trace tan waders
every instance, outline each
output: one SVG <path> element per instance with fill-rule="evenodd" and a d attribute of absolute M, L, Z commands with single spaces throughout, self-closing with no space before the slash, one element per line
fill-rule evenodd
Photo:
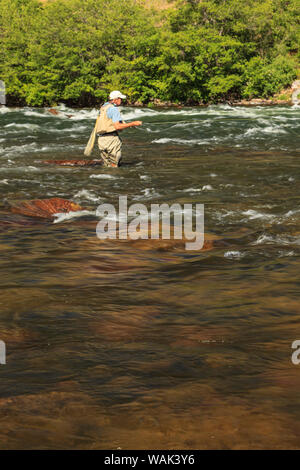
<path fill-rule="evenodd" d="M 115 128 L 113 121 L 107 115 L 107 110 L 114 105 L 109 104 L 101 107 L 100 112 L 100 117 L 98 121 L 96 130 L 98 138 L 98 145 L 100 152 L 102 158 L 105 166 L 119 166 L 121 159 L 121 150 L 122 142 Z"/>
<path fill-rule="evenodd" d="M 118 135 L 104 135 L 99 137 L 98 138 L 98 145 L 100 152 L 102 158 L 105 166 L 119 166 L 121 161 L 121 151 L 122 141 Z"/>

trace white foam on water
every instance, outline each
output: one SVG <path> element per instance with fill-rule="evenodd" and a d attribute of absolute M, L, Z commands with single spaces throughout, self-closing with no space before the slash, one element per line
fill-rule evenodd
<path fill-rule="evenodd" d="M 277 217 L 271 214 L 260 213 L 260 212 L 250 209 L 251 210 L 243 211 L 242 214 L 245 215 L 251 220 L 262 218 L 262 219 L 271 220 Z"/>
<path fill-rule="evenodd" d="M 278 133 L 282 134 L 286 134 L 288 132 L 278 126 L 267 126 L 269 127 L 262 128 L 261 131 L 268 134 L 278 134 Z"/>
<path fill-rule="evenodd" d="M 101 179 L 116 179 L 116 177 L 108 174 L 93 174 L 88 178 Z"/>
<path fill-rule="evenodd" d="M 76 218 L 78 218 L 86 216 L 95 216 L 95 211 L 83 210 L 81 211 L 71 211 L 67 213 L 57 213 L 53 216 L 57 218 L 53 221 L 54 224 L 64 222 L 64 221 Z"/>
<path fill-rule="evenodd" d="M 256 118 L 258 113 L 256 112 L 259 110 L 253 108 L 243 107 L 236 107 L 228 105 L 210 105 L 204 110 L 205 114 L 211 115 L 209 114 L 211 114 L 215 117 L 220 117 L 227 116 L 231 114 L 235 117 L 254 118 Z"/>
<path fill-rule="evenodd" d="M 289 252 L 283 251 L 279 251 L 278 257 L 280 258 L 284 257 L 288 257 L 295 256 L 295 252 L 293 251 L 287 251 Z"/>
<path fill-rule="evenodd" d="M 72 126 L 72 128 L 67 129 L 59 130 L 59 132 L 82 132 L 82 131 L 86 132 L 87 128 L 87 126 L 81 125 L 79 126 Z"/>
<path fill-rule="evenodd" d="M 8 179 L 2 179 L 4 180 L 0 180 L 1 185 L 2 184 L 7 184 L 5 185 L 9 184 L 8 181 Z"/>
<path fill-rule="evenodd" d="M 27 172 L 39 172 L 40 170 L 40 169 L 33 166 L 27 166 L 29 167 L 24 167 L 24 171 Z"/>
<path fill-rule="evenodd" d="M 234 211 L 226 210 L 223 212 L 217 212 L 216 211 L 215 216 L 218 220 L 223 220 L 221 219 L 225 218 L 232 216 L 235 216 L 236 214 L 236 212 Z"/>
<path fill-rule="evenodd" d="M 90 110 L 86 110 L 84 109 L 80 110 L 76 110 L 70 109 L 67 113 L 59 114 L 58 117 L 62 117 L 68 119 L 71 121 L 91 120 L 94 121 L 96 120 L 99 114 L 99 110 L 94 108 L 95 109 Z M 67 114 L 71 115 L 71 119 L 67 117 Z"/>
<path fill-rule="evenodd" d="M 141 191 L 143 192 L 145 197 L 159 197 L 160 195 L 160 194 L 156 192 L 154 188 L 147 188 Z"/>
<path fill-rule="evenodd" d="M 252 245 L 269 244 L 290 245 L 300 245 L 300 237 L 294 237 L 292 236 L 286 237 L 278 235 L 274 236 L 269 235 L 265 234 L 263 234 L 259 236 L 257 240 L 252 243 Z"/>
<path fill-rule="evenodd" d="M 54 134 L 52 133 L 61 134 L 66 133 L 83 132 L 89 132 L 87 131 L 91 128 L 87 125 L 78 125 L 74 124 L 69 128 L 62 129 L 58 128 L 51 128 L 47 127 L 47 133 Z"/>
<path fill-rule="evenodd" d="M 156 197 L 160 197 L 160 194 L 156 192 L 155 188 L 146 188 L 142 190 L 141 191 L 142 195 L 138 195 L 133 198 L 133 200 L 138 200 L 151 199 Z"/>
<path fill-rule="evenodd" d="M 140 108 L 124 107 L 120 107 L 120 110 L 125 119 L 134 119 L 138 118 L 142 119 L 143 117 L 152 116 L 182 116 L 183 118 L 187 116 L 194 116 L 206 114 L 206 108 L 188 108 L 180 109 L 168 108 L 160 109 Z M 173 123 L 176 124 L 176 122 Z"/>
<path fill-rule="evenodd" d="M 213 190 L 213 187 L 210 185 L 205 185 L 203 186 L 201 187 L 203 188 L 188 188 L 184 190 L 180 190 L 180 191 L 192 193 L 193 192 L 199 192 Z"/>
<path fill-rule="evenodd" d="M 73 139 L 78 138 L 78 134 L 71 134 L 70 133 L 69 138 L 75 138 Z"/>
<path fill-rule="evenodd" d="M 24 108 L 20 111 L 26 116 L 33 117 L 56 119 L 73 120 L 96 119 L 98 114 L 98 110 L 96 109 L 89 110 L 85 109 L 76 110 L 71 108 L 68 108 L 64 105 L 59 105 L 61 106 L 51 108 L 57 110 L 59 114 L 53 114 L 49 112 L 49 108 L 43 108 L 42 110 L 38 111 L 34 109 L 28 108 Z"/>
<path fill-rule="evenodd" d="M 256 128 L 251 128 L 246 131 L 245 133 L 240 136 L 240 137 L 244 137 L 251 136 L 258 133 L 260 130 L 261 129 L 254 127 Z"/>
<path fill-rule="evenodd" d="M 261 207 L 271 209 L 275 207 L 276 207 L 276 203 L 275 205 L 273 204 L 263 204 L 259 206 Z M 251 185 L 250 187 L 255 187 L 255 185 Z"/>
<path fill-rule="evenodd" d="M 213 178 L 219 176 L 217 174 L 213 173 L 211 173 L 210 176 L 211 177 Z"/>
<path fill-rule="evenodd" d="M 175 129 L 179 128 L 183 129 L 188 128 L 191 132 L 198 131 L 202 128 L 205 127 L 209 127 L 211 126 L 213 122 L 212 120 L 208 121 L 202 121 L 198 119 L 198 120 L 193 119 L 192 121 L 188 121 L 176 123 L 171 123 L 174 124 L 170 126 L 169 129 Z M 164 124 L 163 120 L 162 123 Z M 158 130 L 161 131 L 161 129 Z"/>
<path fill-rule="evenodd" d="M 54 143 L 49 145 L 45 145 L 41 147 L 37 146 L 36 142 L 31 144 L 27 144 L 31 146 L 32 147 L 28 147 L 28 149 L 24 149 L 25 153 L 30 150 L 35 153 L 52 151 L 54 152 L 65 151 L 66 147 L 65 143 L 59 144 L 61 143 Z M 84 147 L 83 146 L 79 144 L 74 144 L 72 145 L 68 144 L 68 150 L 73 149 L 77 149 L 75 150 L 81 149 Z"/>
<path fill-rule="evenodd" d="M 17 179 L 19 178 L 14 178 L 9 181 L 14 182 L 31 183 L 29 184 L 33 183 L 41 185 L 41 184 L 40 180 L 29 179 L 31 180 L 21 178 Z"/>
<path fill-rule="evenodd" d="M 269 120 L 268 120 L 264 118 L 257 118 L 257 123 L 264 125 L 268 125 L 269 124 Z"/>
<path fill-rule="evenodd" d="M 178 115 L 183 117 L 188 116 L 195 116 L 204 114 L 205 116 L 206 112 L 206 109 L 204 108 L 195 108 L 197 107 L 190 109 L 187 108 L 183 109 L 170 109 L 164 110 L 158 113 L 160 114 L 168 116 L 168 115 L 172 116 L 176 116 Z"/>
<path fill-rule="evenodd" d="M 288 132 L 278 126 L 267 126 L 269 127 L 260 128 L 262 127 L 257 127 L 248 129 L 245 133 L 240 136 L 240 138 L 242 138 L 252 136 L 256 136 L 260 134 L 285 134 Z"/>
<path fill-rule="evenodd" d="M 29 143 L 31 144 L 26 144 L 18 146 L 13 146 L 4 148 L 0 148 L 0 154 L 3 154 L 11 156 L 10 157 L 25 153 L 32 151 L 37 151 L 38 149 L 38 147 L 36 143 Z"/>
<path fill-rule="evenodd" d="M 156 116 L 162 114 L 157 111 L 151 109 L 139 108 L 131 108 L 119 107 L 120 111 L 125 120 L 134 120 L 138 118 L 140 118 L 138 120 L 142 119 L 143 117 Z"/>
<path fill-rule="evenodd" d="M 25 116 L 30 116 L 42 118 L 46 118 L 52 115 L 44 109 L 40 112 L 32 110 L 24 109 L 26 110 L 21 110 Z"/>
<path fill-rule="evenodd" d="M 85 200 L 96 202 L 100 201 L 102 199 L 98 196 L 96 196 L 94 192 L 84 189 L 80 191 L 79 191 L 74 195 L 74 199 Z"/>
<path fill-rule="evenodd" d="M 67 108 L 67 106 L 63 103 L 58 103 L 60 104 L 53 109 L 56 109 L 62 111 L 66 111 L 71 109 L 72 108 Z"/>
<path fill-rule="evenodd" d="M 228 251 L 224 253 L 224 257 L 226 258 L 233 259 L 239 259 L 245 256 L 245 254 L 240 252 L 241 251 Z"/>
<path fill-rule="evenodd" d="M 19 166 L 3 167 L 2 166 L 1 171 L 8 172 L 18 172 L 22 174 L 22 175 L 25 173 L 38 172 L 42 171 L 40 169 L 30 165 L 28 166 Z"/>
<path fill-rule="evenodd" d="M 252 245 L 257 245 L 267 243 L 271 243 L 271 244 L 275 242 L 275 238 L 273 236 L 262 234 L 264 235 L 260 235 L 257 240 L 252 243 Z"/>
<path fill-rule="evenodd" d="M 202 188 L 188 188 L 184 190 L 178 190 L 184 192 L 190 192 L 188 193 L 193 192 L 201 192 L 202 190 Z"/>
<path fill-rule="evenodd" d="M 284 216 L 284 217 L 288 218 L 294 216 L 294 215 L 299 213 L 300 211 L 300 209 L 293 209 L 295 210 L 291 210 L 287 212 Z"/>
<path fill-rule="evenodd" d="M 161 139 L 156 139 L 151 142 L 152 143 L 158 143 L 162 144 L 171 142 L 174 139 L 166 138 L 159 138 Z"/>
<path fill-rule="evenodd" d="M 161 144 L 172 143 L 186 145 L 206 145 L 210 143 L 209 141 L 200 139 L 193 139 L 187 140 L 189 139 L 173 138 L 159 138 L 161 139 L 156 139 L 151 142 L 152 143 Z M 214 140 L 216 140 L 216 138 L 211 139 Z"/>
<path fill-rule="evenodd" d="M 292 119 L 294 118 L 292 118 L 281 116 L 273 116 L 273 119 L 277 120 L 275 121 L 287 122 Z"/>
<path fill-rule="evenodd" d="M 40 148 L 36 149 L 36 151 L 42 152 L 46 152 L 54 149 L 53 148 L 52 146 L 46 146 L 48 145 L 44 146 Z"/>
<path fill-rule="evenodd" d="M 5 106 L 0 106 L 0 114 L 4 114 L 8 113 L 12 111 L 13 110 Z"/>
<path fill-rule="evenodd" d="M 72 121 L 91 120 L 96 120 L 97 117 L 99 113 L 99 109 L 94 108 L 92 109 L 75 109 L 67 107 L 65 104 L 62 103 L 55 107 L 54 108 L 57 112 L 58 110 L 58 114 L 52 115 L 53 118 L 64 119 L 65 119 L 71 122 Z M 48 109 L 46 110 L 47 114 L 51 116 L 51 112 L 50 114 Z"/>
<path fill-rule="evenodd" d="M 35 124 L 21 124 L 11 123 L 4 126 L 6 128 L 14 128 L 23 129 L 21 128 L 32 130 L 36 130 L 40 129 L 40 126 Z"/>
<path fill-rule="evenodd" d="M 145 180 L 149 179 L 149 176 L 145 175 L 140 175 L 140 177 L 139 175 L 140 179 Z"/>

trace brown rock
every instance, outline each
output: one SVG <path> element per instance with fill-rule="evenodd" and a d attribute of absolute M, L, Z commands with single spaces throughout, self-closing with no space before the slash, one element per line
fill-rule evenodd
<path fill-rule="evenodd" d="M 71 211 L 78 211 L 84 209 L 74 202 L 59 198 L 51 198 L 51 199 L 23 201 L 14 203 L 10 205 L 11 212 L 28 216 L 41 218 L 48 219 L 53 219 L 55 213 L 67 213 Z"/>
<path fill-rule="evenodd" d="M 52 108 L 48 110 L 51 114 L 56 115 L 60 114 L 59 113 L 58 111 Z"/>
<path fill-rule="evenodd" d="M 83 159 L 84 160 L 49 160 L 43 161 L 43 163 L 48 164 L 54 164 L 62 166 L 89 166 L 102 165 L 104 161 L 95 159 L 91 160 L 87 160 Z"/>

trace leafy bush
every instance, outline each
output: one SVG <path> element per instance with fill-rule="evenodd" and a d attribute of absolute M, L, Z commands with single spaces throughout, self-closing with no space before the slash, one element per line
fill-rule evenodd
<path fill-rule="evenodd" d="M 269 63 L 259 57 L 252 58 L 247 65 L 245 73 L 245 86 L 242 91 L 242 96 L 246 98 L 261 97 L 266 98 L 278 92 L 290 84 L 296 77 L 296 73 L 295 60 L 289 57 L 279 56 Z"/>

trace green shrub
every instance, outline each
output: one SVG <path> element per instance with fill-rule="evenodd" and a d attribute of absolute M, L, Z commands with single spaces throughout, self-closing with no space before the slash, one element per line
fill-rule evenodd
<path fill-rule="evenodd" d="M 242 96 L 245 98 L 261 97 L 266 98 L 278 92 L 289 85 L 296 77 L 295 60 L 289 57 L 278 56 L 271 63 L 259 57 L 255 57 L 248 62 L 245 72 L 245 85 L 242 90 Z"/>

